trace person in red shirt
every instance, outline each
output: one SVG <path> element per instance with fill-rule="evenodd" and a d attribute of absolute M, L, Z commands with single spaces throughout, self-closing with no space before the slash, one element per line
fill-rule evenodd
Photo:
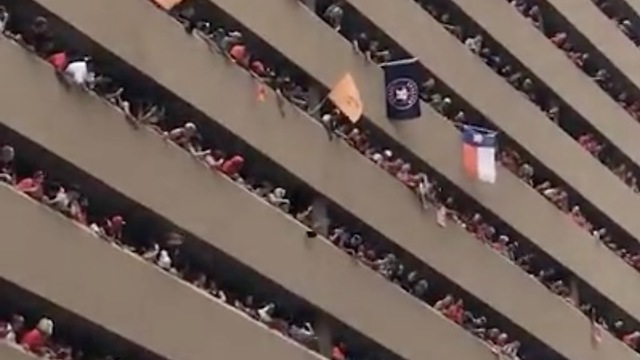
<path fill-rule="evenodd" d="M 345 350 L 346 346 L 342 343 L 340 343 L 333 347 L 331 355 L 331 360 L 346 360 Z"/>
<path fill-rule="evenodd" d="M 68 63 L 68 58 L 67 54 L 63 51 L 58 52 L 54 53 L 47 58 L 47 62 L 49 62 L 54 68 L 57 72 L 62 72 L 66 67 Z"/>
<path fill-rule="evenodd" d="M 565 43 L 567 39 L 567 34 L 563 32 L 558 32 L 550 39 L 552 43 L 558 47 L 562 47 Z"/>
<path fill-rule="evenodd" d="M 239 65 L 245 68 L 247 68 L 249 64 L 249 55 L 246 46 L 243 43 L 237 44 L 231 46 L 229 50 L 229 56 Z"/>
<path fill-rule="evenodd" d="M 119 242 L 122 238 L 124 226 L 126 223 L 123 218 L 123 217 L 119 215 L 114 215 L 110 219 L 106 219 L 104 229 L 105 235 L 114 241 Z"/>
<path fill-rule="evenodd" d="M 634 332 L 627 334 L 622 337 L 622 341 L 627 345 L 635 350 L 638 346 L 638 342 L 640 339 L 640 331 L 634 331 Z"/>
<path fill-rule="evenodd" d="M 459 299 L 456 303 L 452 305 L 447 309 L 445 311 L 444 315 L 451 320 L 459 324 L 462 324 L 464 312 L 464 307 L 463 300 Z"/>
<path fill-rule="evenodd" d="M 244 164 L 244 158 L 239 155 L 235 155 L 229 159 L 224 162 L 221 167 L 221 171 L 228 176 L 235 180 L 239 177 L 239 172 L 242 168 Z"/>
<path fill-rule="evenodd" d="M 43 355 L 44 347 L 48 339 L 53 333 L 53 321 L 46 318 L 42 318 L 39 322 L 37 327 L 31 330 L 24 335 L 20 340 L 20 344 L 25 350 L 33 353 L 37 355 Z"/>
<path fill-rule="evenodd" d="M 43 171 L 36 171 L 32 177 L 23 179 L 17 184 L 16 188 L 20 191 L 39 201 L 43 199 L 44 193 L 44 183 L 45 175 Z"/>
<path fill-rule="evenodd" d="M 265 66 L 261 61 L 256 58 L 252 56 L 251 56 L 249 61 L 250 63 L 249 68 L 251 72 L 259 78 L 264 78 L 267 74 L 267 70 Z"/>

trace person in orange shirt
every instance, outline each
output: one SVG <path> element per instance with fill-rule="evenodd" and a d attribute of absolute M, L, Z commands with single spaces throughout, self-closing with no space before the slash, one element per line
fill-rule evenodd
<path fill-rule="evenodd" d="M 39 201 L 43 200 L 44 194 L 44 183 L 45 175 L 43 171 L 36 171 L 32 177 L 22 179 L 16 186 L 17 189 L 22 192 Z"/>

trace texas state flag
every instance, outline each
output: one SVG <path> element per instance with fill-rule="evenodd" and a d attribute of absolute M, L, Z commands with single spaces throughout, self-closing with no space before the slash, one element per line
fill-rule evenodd
<path fill-rule="evenodd" d="M 497 175 L 496 166 L 496 132 L 472 126 L 464 125 L 462 134 L 463 142 L 463 165 L 466 172 L 471 176 L 485 182 L 495 183 Z"/>

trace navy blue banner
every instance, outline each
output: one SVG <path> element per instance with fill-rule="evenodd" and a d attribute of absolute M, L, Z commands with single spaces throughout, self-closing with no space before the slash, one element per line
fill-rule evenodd
<path fill-rule="evenodd" d="M 392 120 L 407 120 L 420 117 L 421 111 L 419 97 L 419 86 L 417 81 L 419 72 L 419 65 L 417 59 L 407 59 L 383 64 L 385 83 L 386 106 L 388 118 Z"/>

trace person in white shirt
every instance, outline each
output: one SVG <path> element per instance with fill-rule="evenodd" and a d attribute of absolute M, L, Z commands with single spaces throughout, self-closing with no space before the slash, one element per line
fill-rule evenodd
<path fill-rule="evenodd" d="M 84 86 L 88 85 L 91 78 L 91 74 L 89 68 L 89 59 L 90 58 L 86 57 L 81 60 L 73 61 L 69 63 L 64 71 L 64 73 L 70 81 L 77 85 Z"/>
<path fill-rule="evenodd" d="M 90 224 L 89 229 L 96 235 L 101 237 L 105 237 L 106 235 L 103 228 L 98 225 L 96 222 Z"/>
<path fill-rule="evenodd" d="M 371 160 L 376 164 L 380 166 L 382 165 L 384 159 L 382 154 L 378 153 L 374 153 L 371 157 Z"/>
<path fill-rule="evenodd" d="M 419 181 L 418 186 L 416 190 L 421 204 L 424 210 L 429 209 L 429 205 L 433 199 L 431 195 L 433 190 L 433 184 L 429 180 L 427 175 L 423 173 L 418 174 Z"/>
<path fill-rule="evenodd" d="M 5 30 L 10 17 L 9 13 L 8 12 L 4 6 L 0 5 L 0 34 L 4 33 Z"/>
<path fill-rule="evenodd" d="M 341 5 L 341 1 L 337 1 L 331 5 L 324 11 L 323 17 L 331 26 L 334 30 L 339 31 L 341 28 L 342 20 L 344 16 L 344 11 Z"/>
<path fill-rule="evenodd" d="M 464 43 L 467 48 L 476 54 L 479 54 L 482 49 L 483 41 L 482 35 L 475 35 L 477 36 L 467 38 Z"/>
<path fill-rule="evenodd" d="M 59 211 L 64 212 L 68 211 L 70 202 L 71 200 L 69 195 L 63 186 L 59 186 L 55 195 L 52 198 L 44 200 L 46 204 Z"/>
<path fill-rule="evenodd" d="M 272 323 L 273 321 L 273 313 L 275 309 L 275 305 L 276 304 L 270 303 L 265 306 L 257 311 L 258 315 L 259 321 L 268 325 Z"/>
<path fill-rule="evenodd" d="M 172 262 L 168 252 L 165 250 L 161 250 L 158 256 L 158 259 L 156 263 L 158 266 L 164 270 L 171 270 Z"/>
<path fill-rule="evenodd" d="M 156 261 L 160 252 L 160 248 L 158 244 L 157 243 L 153 243 L 151 247 L 148 249 L 142 254 L 142 258 L 145 260 L 153 262 Z"/>
<path fill-rule="evenodd" d="M 23 330 L 24 324 L 24 318 L 19 315 L 13 315 L 11 322 L 5 324 L 4 326 L 0 327 L 0 339 L 4 339 L 7 341 L 14 343 L 18 340 L 16 337 L 19 332 Z"/>
<path fill-rule="evenodd" d="M 309 344 L 317 340 L 316 336 L 315 331 L 310 323 L 305 322 L 303 326 L 299 327 L 295 325 L 292 325 L 289 331 L 291 337 L 295 340 L 301 343 L 305 344 Z"/>
<path fill-rule="evenodd" d="M 272 193 L 268 194 L 267 199 L 269 203 L 279 208 L 284 211 L 289 211 L 290 201 L 286 197 L 286 191 L 284 188 L 278 187 Z"/>
<path fill-rule="evenodd" d="M 510 359 L 515 360 L 519 360 L 518 352 L 520 347 L 520 343 L 518 341 L 514 341 L 512 342 L 507 344 L 503 346 L 501 350 L 502 354 L 509 358 Z"/>

